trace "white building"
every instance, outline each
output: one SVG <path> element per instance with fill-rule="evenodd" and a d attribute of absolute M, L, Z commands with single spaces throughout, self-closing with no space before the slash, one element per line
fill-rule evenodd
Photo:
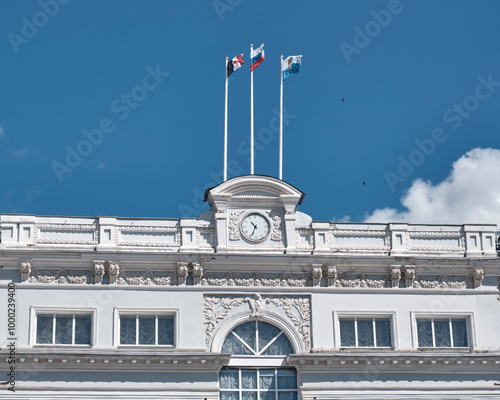
<path fill-rule="evenodd" d="M 2 215 L 0 253 L 0 371 L 9 384 L 0 386 L 0 397 L 18 399 L 288 399 L 500 399 L 500 317 L 499 286 L 500 265 L 495 246 L 496 225 L 431 225 L 316 222 L 297 210 L 305 194 L 279 179 L 253 175 L 231 179 L 205 192 L 211 209 L 198 218 L 165 219 L 49 217 L 29 215 Z"/>

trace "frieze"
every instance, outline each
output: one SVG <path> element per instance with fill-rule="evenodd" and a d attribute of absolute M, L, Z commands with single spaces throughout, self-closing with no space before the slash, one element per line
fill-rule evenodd
<path fill-rule="evenodd" d="M 61 230 L 80 231 L 97 231 L 97 225 L 93 224 L 38 224 L 35 226 L 39 229 Z"/>
<path fill-rule="evenodd" d="M 360 288 L 380 288 L 389 287 L 389 278 L 388 274 L 363 274 L 341 273 L 338 277 L 335 283 L 335 287 Z"/>
<path fill-rule="evenodd" d="M 455 231 L 408 231 L 408 235 L 413 238 L 414 237 L 425 237 L 446 238 L 460 238 L 462 235 L 462 233 L 458 231 L 454 232 Z"/>
<path fill-rule="evenodd" d="M 116 281 L 117 284 L 122 285 L 177 285 L 177 277 L 175 271 L 131 271 L 121 270 L 120 273 L 120 277 Z"/>
<path fill-rule="evenodd" d="M 165 227 L 143 226 L 119 226 L 119 230 L 122 232 L 133 232 L 156 233 L 176 233 L 179 231 L 178 227 Z"/>
<path fill-rule="evenodd" d="M 471 286 L 470 281 L 470 276 L 466 275 L 417 275 L 412 287 L 414 288 L 435 289 L 464 289 Z"/>
<path fill-rule="evenodd" d="M 297 329 L 301 336 L 306 350 L 310 350 L 310 302 L 308 297 L 284 296 L 271 296 L 263 298 L 260 294 L 256 294 L 252 297 L 234 296 L 206 296 L 204 299 L 204 307 L 206 342 L 207 348 L 212 340 L 214 330 L 221 321 L 228 316 L 230 312 L 237 313 L 237 312 L 250 311 L 251 315 L 255 317 L 259 317 L 263 315 L 268 311 L 275 312 L 281 310 L 282 312 Z M 245 310 L 241 308 L 244 303 L 248 304 Z"/>
<path fill-rule="evenodd" d="M 226 273 L 210 272 L 206 272 L 200 282 L 203 286 L 238 286 L 249 287 L 253 286 L 258 287 L 304 287 L 310 285 L 310 277 L 304 273 L 238 273 L 232 272 Z"/>
<path fill-rule="evenodd" d="M 37 269 L 32 270 L 32 274 L 28 281 L 31 283 L 42 283 L 73 284 L 88 284 L 93 283 L 93 274 L 91 270 L 76 270 L 54 269 Z"/>
<path fill-rule="evenodd" d="M 353 236 L 357 237 L 370 236 L 368 237 L 375 236 L 385 236 L 387 232 L 384 230 L 347 230 L 333 229 L 332 231 L 335 237 L 336 236 Z"/>

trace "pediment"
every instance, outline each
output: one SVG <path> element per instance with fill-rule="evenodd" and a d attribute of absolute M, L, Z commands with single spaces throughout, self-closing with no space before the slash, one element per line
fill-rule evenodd
<path fill-rule="evenodd" d="M 215 206 L 224 208 L 229 204 L 256 203 L 271 203 L 283 205 L 293 205 L 294 207 L 302 201 L 304 193 L 286 182 L 269 176 L 253 175 L 247 175 L 234 178 L 222 183 L 205 191 L 205 201 L 208 201 L 211 207 Z"/>

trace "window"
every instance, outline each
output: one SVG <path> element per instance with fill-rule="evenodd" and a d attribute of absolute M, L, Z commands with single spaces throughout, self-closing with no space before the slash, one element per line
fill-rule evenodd
<path fill-rule="evenodd" d="M 291 369 L 276 368 L 254 369 L 232 368 L 221 369 L 220 376 L 220 400 L 297 400 L 297 383 L 295 370 Z"/>
<path fill-rule="evenodd" d="M 222 347 L 222 353 L 230 353 L 234 355 L 262 355 L 266 356 L 287 355 L 293 353 L 293 348 L 289 340 L 283 332 L 274 326 L 265 322 L 251 321 L 242 324 L 233 329 L 226 338 Z"/>
<path fill-rule="evenodd" d="M 468 347 L 469 345 L 467 330 L 467 319 L 463 318 L 459 319 L 449 318 L 422 318 L 417 320 L 418 347 Z"/>
<path fill-rule="evenodd" d="M 92 341 L 92 315 L 76 314 L 44 314 L 40 313 L 36 315 L 36 344 L 63 345 L 91 345 Z"/>
<path fill-rule="evenodd" d="M 283 331 L 267 322 L 257 321 L 247 321 L 235 327 L 226 337 L 222 345 L 221 353 L 230 353 L 237 357 L 232 357 L 228 367 L 221 369 L 219 374 L 220 400 L 297 400 L 297 380 L 295 368 L 277 368 L 284 364 L 286 355 L 294 353 L 294 349 L 290 341 Z"/>
<path fill-rule="evenodd" d="M 120 330 L 119 343 L 122 345 L 152 345 L 173 346 L 175 342 L 174 315 L 138 315 L 122 314 L 119 319 L 120 323 Z"/>
<path fill-rule="evenodd" d="M 391 328 L 391 322 L 390 318 L 339 318 L 340 330 L 340 341 L 341 347 L 392 347 Z"/>

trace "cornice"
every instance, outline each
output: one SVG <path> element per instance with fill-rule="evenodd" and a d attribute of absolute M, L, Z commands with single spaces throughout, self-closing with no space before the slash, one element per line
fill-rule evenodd
<path fill-rule="evenodd" d="M 461 369 L 469 372 L 490 370 L 496 372 L 500 369 L 500 351 L 471 353 L 467 350 L 447 351 L 436 350 L 412 352 L 393 352 L 389 351 L 359 352 L 336 351 L 328 352 L 321 349 L 313 349 L 311 353 L 304 355 L 288 355 L 287 363 L 301 369 L 325 371 L 348 371 L 364 369 L 368 367 L 380 370 L 391 371 L 412 371 L 417 370 L 421 372 L 432 370 L 444 371 Z"/>
<path fill-rule="evenodd" d="M 111 352 L 99 351 L 80 352 L 67 350 L 49 349 L 34 349 L 23 351 L 18 349 L 16 353 L 16 367 L 22 370 L 24 364 L 45 369 L 65 369 L 69 368 L 85 370 L 89 369 L 93 370 L 120 369 L 129 370 L 146 369 L 150 370 L 159 369 L 170 369 L 181 370 L 186 369 L 191 371 L 208 369 L 217 370 L 229 362 L 230 355 L 226 354 L 198 352 L 179 352 L 154 349 L 139 351 L 131 351 L 119 350 Z M 8 357 L 4 352 L 0 357 L 0 367 L 8 368 Z"/>

